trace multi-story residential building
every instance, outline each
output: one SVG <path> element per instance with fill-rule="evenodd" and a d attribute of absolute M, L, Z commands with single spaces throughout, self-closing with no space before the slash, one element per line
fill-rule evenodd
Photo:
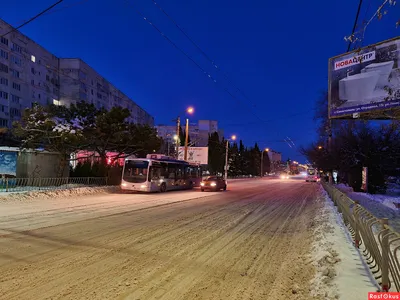
<path fill-rule="evenodd" d="M 102 107 L 109 109 L 116 106 L 120 106 L 129 109 L 131 113 L 130 121 L 134 123 L 147 124 L 153 127 L 154 123 L 154 118 L 103 77 L 87 64 L 79 58 L 60 58 L 60 81 L 61 85 L 60 96 L 60 104 L 67 106 L 78 101 L 86 101 L 93 104 L 98 108 Z"/>
<path fill-rule="evenodd" d="M 34 102 L 44 105 L 52 103 L 59 98 L 59 82 L 58 73 L 59 59 L 53 55 L 48 51 L 30 39 L 17 31 L 12 31 L 14 29 L 9 25 L 0 19 L 0 36 L 11 31 L 12 32 L 0 38 L 0 127 L 10 127 L 13 121 L 20 118 L 24 108 L 31 107 Z"/>
<path fill-rule="evenodd" d="M 89 101 L 97 106 L 109 109 L 114 106 L 121 106 L 130 110 L 132 114 L 130 121 L 136 123 L 154 125 L 154 119 L 145 111 L 80 59 L 60 59 L 0 19 L 0 36 L 7 34 L 0 38 L 0 127 L 11 127 L 12 122 L 20 118 L 25 108 L 32 107 L 33 102 L 42 105 L 54 104 L 59 105 L 68 105 L 79 100 Z"/>

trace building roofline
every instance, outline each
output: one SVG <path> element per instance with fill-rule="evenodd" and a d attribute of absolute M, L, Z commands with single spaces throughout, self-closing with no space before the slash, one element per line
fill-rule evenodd
<path fill-rule="evenodd" d="M 95 69 L 85 61 L 83 59 L 76 57 L 60 57 L 60 60 L 78 60 L 86 65 L 90 68 L 96 73 L 103 79 L 113 86 L 116 90 L 126 97 L 141 109 L 147 113 L 154 119 L 154 118 L 149 112 L 139 105 L 138 105 L 136 101 L 135 101 L 130 97 L 123 92 L 118 88 L 117 88 L 115 84 L 114 84 L 102 75 Z"/>

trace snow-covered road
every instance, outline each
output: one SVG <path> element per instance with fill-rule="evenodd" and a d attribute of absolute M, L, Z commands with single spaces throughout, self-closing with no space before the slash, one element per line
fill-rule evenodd
<path fill-rule="evenodd" d="M 256 180 L 232 182 L 227 192 L 213 193 L 202 193 L 197 190 L 145 195 L 131 194 L 106 194 L 68 198 L 49 198 L 24 201 L 0 201 L 0 272 L 0 299 L 207 299 L 329 299 L 325 295 L 311 296 L 311 281 L 316 275 L 315 264 L 310 263 L 310 254 L 318 245 L 315 235 L 315 225 L 319 228 L 327 222 L 317 217 L 323 206 L 320 189 L 317 184 L 308 184 L 299 180 Z M 334 278 L 326 276 L 328 285 L 333 283 Z M 371 287 L 364 284 L 365 290 Z M 367 295 L 360 295 L 361 300 Z M 323 237 L 319 236 L 322 245 Z"/>

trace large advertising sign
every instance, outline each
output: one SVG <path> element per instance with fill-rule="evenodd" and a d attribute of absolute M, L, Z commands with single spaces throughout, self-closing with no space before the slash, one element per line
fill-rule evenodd
<path fill-rule="evenodd" d="M 348 53 L 329 59 L 329 118 L 337 118 L 354 117 L 367 112 L 386 110 L 400 106 L 400 37 L 363 48 L 354 52 Z"/>
<path fill-rule="evenodd" d="M 193 163 L 205 165 L 208 164 L 208 147 L 188 147 L 187 161 Z M 178 159 L 183 160 L 184 158 L 184 147 L 179 147 L 178 158 Z"/>

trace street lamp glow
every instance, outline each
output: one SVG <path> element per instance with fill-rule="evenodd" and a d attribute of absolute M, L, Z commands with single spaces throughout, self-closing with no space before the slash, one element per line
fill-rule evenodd
<path fill-rule="evenodd" d="M 269 152 L 270 149 L 269 148 L 265 148 L 265 151 L 268 152 Z"/>
<path fill-rule="evenodd" d="M 176 142 L 178 140 L 178 136 L 175 134 L 173 137 L 173 138 Z"/>
<path fill-rule="evenodd" d="M 188 107 L 187 109 L 187 113 L 192 114 L 194 112 L 194 108 L 192 107 Z"/>
<path fill-rule="evenodd" d="M 236 138 L 236 135 L 232 135 L 231 139 L 234 140 L 236 140 L 237 136 Z"/>
<path fill-rule="evenodd" d="M 318 147 L 318 149 L 322 150 L 320 149 L 324 148 L 320 145 Z"/>

